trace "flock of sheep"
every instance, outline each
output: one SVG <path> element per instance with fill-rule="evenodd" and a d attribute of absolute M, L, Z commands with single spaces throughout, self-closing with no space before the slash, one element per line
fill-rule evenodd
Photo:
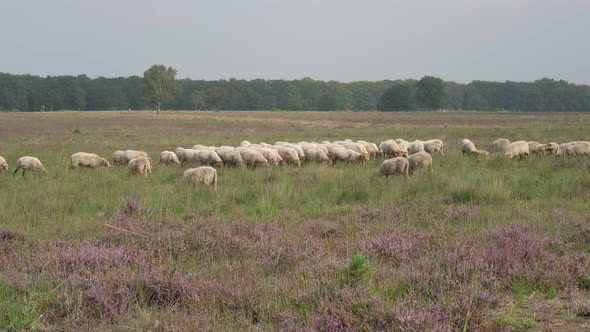
<path fill-rule="evenodd" d="M 478 156 L 484 156 L 492 154 L 503 155 L 511 159 L 527 157 L 531 154 L 537 155 L 539 157 L 554 155 L 569 156 L 571 157 L 578 156 L 590 155 L 590 141 L 576 141 L 560 144 L 553 142 L 543 144 L 536 141 L 519 141 L 511 142 L 503 137 L 492 142 L 489 147 L 489 151 L 483 150 L 478 150 L 473 143 L 468 139 L 463 139 L 460 144 L 460 149 L 463 154 Z"/>
<path fill-rule="evenodd" d="M 237 167 L 241 166 L 256 167 L 268 167 L 272 165 L 289 164 L 299 167 L 304 161 L 330 164 L 343 163 L 360 163 L 382 156 L 387 158 L 381 165 L 379 172 L 386 177 L 390 175 L 399 175 L 408 176 L 413 174 L 415 170 L 424 168 L 432 171 L 432 154 L 437 153 L 443 155 L 443 141 L 439 139 L 409 142 L 401 139 L 383 141 L 378 146 L 374 143 L 360 140 L 355 142 L 347 139 L 342 141 L 304 142 L 293 143 L 285 142 L 277 142 L 273 145 L 265 143 L 254 144 L 243 140 L 238 147 L 228 146 L 213 146 L 195 145 L 190 148 L 179 147 L 172 151 L 162 151 L 160 157 L 159 164 L 173 164 L 181 167 L 188 163 L 204 166 L 188 169 L 183 172 L 183 177 L 186 182 L 217 187 L 217 171 L 211 166 L 222 167 Z M 519 141 L 511 142 L 506 139 L 496 139 L 490 146 L 488 151 L 477 149 L 472 141 L 464 138 L 460 143 L 460 149 L 463 154 L 480 157 L 492 154 L 504 156 L 512 159 L 527 157 L 531 154 L 539 156 L 554 155 L 573 156 L 590 155 L 590 141 L 576 141 L 562 144 Z M 113 153 L 112 160 L 114 165 L 127 165 L 130 174 L 148 176 L 152 171 L 152 160 L 146 152 L 134 150 L 120 150 Z M 93 169 L 100 166 L 111 167 L 108 160 L 92 153 L 78 152 L 71 155 L 71 168 L 86 167 Z M 47 175 L 47 171 L 37 157 L 24 156 L 18 159 L 13 176 L 21 169 L 23 177 L 26 171 L 41 171 Z M 5 159 L 0 155 L 0 171 L 8 171 L 8 165 Z"/>

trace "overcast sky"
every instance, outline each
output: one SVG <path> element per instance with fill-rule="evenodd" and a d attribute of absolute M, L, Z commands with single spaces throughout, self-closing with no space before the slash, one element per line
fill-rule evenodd
<path fill-rule="evenodd" d="M 163 64 L 177 68 L 179 78 L 214 80 L 224 78 L 300 79 L 306 77 L 322 80 L 348 81 L 417 78 L 427 75 L 464 83 L 474 80 L 513 81 L 530 81 L 545 77 L 590 84 L 590 0 L 413 0 L 367 0 L 363 1 L 331 0 L 221 0 L 199 1 L 113 0 L 88 1 L 76 0 L 0 0 L 0 72 L 42 75 L 86 74 L 91 77 L 140 76 L 152 64 Z"/>

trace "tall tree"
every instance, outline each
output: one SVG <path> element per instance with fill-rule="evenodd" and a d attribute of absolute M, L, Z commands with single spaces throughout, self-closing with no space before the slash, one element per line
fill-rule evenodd
<path fill-rule="evenodd" d="M 416 83 L 416 95 L 415 93 L 416 100 L 420 107 L 423 107 L 427 109 L 440 109 L 442 105 L 443 95 L 443 81 L 442 79 L 430 76 L 425 76 Z"/>
<path fill-rule="evenodd" d="M 406 84 L 402 83 L 399 83 L 392 86 L 384 92 L 381 96 L 379 106 L 380 111 L 410 111 L 412 104 L 411 96 L 412 92 L 412 88 Z"/>
<path fill-rule="evenodd" d="M 157 114 L 159 114 L 162 102 L 172 99 L 178 92 L 175 77 L 177 73 L 177 70 L 171 67 L 166 68 L 164 65 L 154 65 L 144 72 L 144 96 L 147 101 L 151 103 L 155 103 Z"/>

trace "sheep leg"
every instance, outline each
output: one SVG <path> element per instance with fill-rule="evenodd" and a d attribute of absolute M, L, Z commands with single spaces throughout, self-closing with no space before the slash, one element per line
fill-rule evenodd
<path fill-rule="evenodd" d="M 13 178 L 16 174 L 16 173 L 21 169 L 17 167 L 13 173 Z"/>

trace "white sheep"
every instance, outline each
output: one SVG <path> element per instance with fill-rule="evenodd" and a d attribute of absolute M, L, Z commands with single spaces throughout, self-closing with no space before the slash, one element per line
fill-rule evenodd
<path fill-rule="evenodd" d="M 521 159 L 524 157 L 528 157 L 529 155 L 529 146 L 527 142 L 525 141 L 516 141 L 509 144 L 504 154 L 507 157 L 511 159 L 518 157 Z"/>
<path fill-rule="evenodd" d="M 230 150 L 231 149 L 220 149 L 216 151 L 222 160 L 225 166 L 240 166 L 244 165 L 244 161 L 239 151 L 234 149 Z"/>
<path fill-rule="evenodd" d="M 186 182 L 194 184 L 202 184 L 208 186 L 213 185 L 214 189 L 217 190 L 217 173 L 215 168 L 207 166 L 200 166 L 202 167 L 192 168 L 185 170 L 183 174 L 183 178 Z"/>
<path fill-rule="evenodd" d="M 253 148 L 245 148 L 240 150 L 239 151 L 239 152 L 245 164 L 250 167 L 259 166 L 269 167 L 269 164 L 266 158 L 265 159 L 261 152 Z"/>
<path fill-rule="evenodd" d="M 570 156 L 577 156 L 590 155 L 590 142 L 582 141 L 578 141 L 576 142 L 571 142 L 566 148 L 565 155 Z"/>
<path fill-rule="evenodd" d="M 330 158 L 327 152 L 321 148 L 319 147 L 310 147 L 305 150 L 306 158 L 308 161 L 312 161 L 321 163 L 325 163 L 330 164 L 331 162 Z"/>
<path fill-rule="evenodd" d="M 429 153 L 431 154 L 436 153 L 440 153 L 438 154 L 443 155 L 443 148 L 444 144 L 442 140 L 438 139 L 433 139 L 425 141 L 421 141 L 423 145 L 424 151 Z"/>
<path fill-rule="evenodd" d="M 412 175 L 416 170 L 420 168 L 424 168 L 429 169 L 431 173 L 433 171 L 432 162 L 432 157 L 429 153 L 425 152 L 420 152 L 413 154 L 408 157 L 409 165 L 409 174 Z"/>
<path fill-rule="evenodd" d="M 178 166 L 181 166 L 179 160 L 177 156 L 174 152 L 170 151 L 164 151 L 160 153 L 160 157 L 159 164 L 174 164 Z"/>
<path fill-rule="evenodd" d="M 146 177 L 150 174 L 151 174 L 151 161 L 146 157 L 138 157 L 129 161 L 128 166 L 129 171 L 131 175 L 142 175 Z"/>
<path fill-rule="evenodd" d="M 498 154 L 503 155 L 507 152 L 510 142 L 509 140 L 504 138 L 499 138 L 501 139 L 494 140 L 491 144 L 489 148 L 489 151 L 494 154 Z M 528 149 L 528 144 L 527 147 Z"/>
<path fill-rule="evenodd" d="M 0 158 L 0 172 L 4 172 L 8 170 L 8 164 L 5 159 L 1 155 Z"/>
<path fill-rule="evenodd" d="M 78 167 L 87 167 L 93 169 L 100 166 L 109 167 L 111 166 L 108 160 L 97 155 L 92 153 L 79 152 L 71 155 L 71 168 L 74 169 Z"/>
<path fill-rule="evenodd" d="M 123 158 L 125 159 L 126 163 L 128 163 L 133 159 L 140 157 L 144 157 L 148 159 L 151 165 L 152 160 L 146 152 L 137 150 L 125 150 L 123 154 Z"/>
<path fill-rule="evenodd" d="M 364 156 L 357 152 L 350 149 L 345 148 L 341 147 L 343 148 L 339 148 L 332 150 L 332 161 L 334 165 L 338 161 L 340 161 L 351 164 L 357 161 L 365 161 Z"/>
<path fill-rule="evenodd" d="M 118 150 L 114 152 L 112 156 L 112 160 L 114 165 L 127 165 L 128 163 L 124 156 L 125 151 L 119 150 Z"/>
<path fill-rule="evenodd" d="M 401 157 L 395 157 L 397 158 L 388 159 L 382 162 L 379 172 L 387 178 L 389 175 L 393 175 L 397 174 L 405 176 L 409 176 L 409 162 L 407 158 Z"/>
<path fill-rule="evenodd" d="M 290 147 L 284 146 L 277 146 L 277 151 L 280 156 L 283 160 L 284 163 L 290 164 L 294 164 L 298 167 L 301 166 L 301 161 L 298 154 L 296 149 Z"/>
<path fill-rule="evenodd" d="M 408 150 L 409 154 L 414 154 L 420 152 L 425 152 L 423 143 L 420 141 L 416 140 L 416 141 L 409 143 L 409 147 Z"/>
<path fill-rule="evenodd" d="M 44 167 L 40 161 L 40 160 L 34 157 L 26 156 L 19 158 L 16 163 L 16 167 L 13 176 L 15 176 L 18 171 L 22 169 L 23 170 L 22 174 L 24 178 L 25 172 L 28 171 L 42 171 L 46 176 L 48 173 L 47 171 Z"/>
<path fill-rule="evenodd" d="M 463 139 L 461 144 L 460 149 L 463 154 L 472 155 L 476 154 L 477 152 L 477 150 L 473 142 L 467 139 Z"/>

